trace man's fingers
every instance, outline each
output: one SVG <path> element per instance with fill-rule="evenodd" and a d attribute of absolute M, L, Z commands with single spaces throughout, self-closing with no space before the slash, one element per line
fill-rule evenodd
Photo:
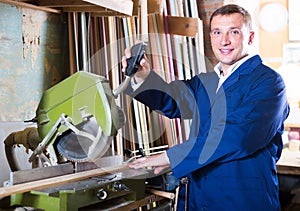
<path fill-rule="evenodd" d="M 123 56 L 121 61 L 122 63 L 122 72 L 125 72 L 127 65 L 127 63 L 126 58 L 127 60 L 126 56 Z"/>
<path fill-rule="evenodd" d="M 141 168 L 146 166 L 145 163 L 145 162 L 147 158 L 145 157 L 141 157 L 143 158 L 136 159 L 136 160 L 129 163 L 128 164 L 129 167 L 132 168 L 136 169 Z"/>
<path fill-rule="evenodd" d="M 131 53 L 130 49 L 132 48 L 126 48 L 124 53 L 126 58 L 130 58 L 131 57 Z"/>
<path fill-rule="evenodd" d="M 153 174 L 154 172 L 154 174 L 158 174 L 162 172 L 164 169 L 168 167 L 169 166 L 158 166 L 160 167 L 155 167 Z"/>
<path fill-rule="evenodd" d="M 124 56 L 123 56 L 121 61 L 122 63 L 122 72 L 125 72 L 127 65 L 127 59 L 131 57 L 131 53 L 130 48 L 126 48 L 124 51 Z"/>

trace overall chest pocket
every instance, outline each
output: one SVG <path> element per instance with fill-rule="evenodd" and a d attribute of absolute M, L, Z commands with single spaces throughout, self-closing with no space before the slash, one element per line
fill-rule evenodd
<path fill-rule="evenodd" d="M 244 121 L 247 117 L 251 111 L 252 106 L 250 105 L 255 102 L 247 102 L 242 94 L 237 94 L 231 93 L 227 95 L 226 96 L 226 106 L 227 120 L 238 121 Z"/>
<path fill-rule="evenodd" d="M 240 94 L 236 94 L 230 93 L 231 94 L 226 94 L 226 104 L 229 111 L 234 110 L 240 107 L 241 105 L 242 107 L 243 98 Z"/>

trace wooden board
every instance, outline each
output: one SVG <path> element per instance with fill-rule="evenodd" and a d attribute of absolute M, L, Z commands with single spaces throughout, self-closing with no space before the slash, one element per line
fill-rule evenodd
<path fill-rule="evenodd" d="M 10 179 L 11 185 L 14 185 L 29 182 L 48 178 L 65 175 L 73 173 L 73 164 L 71 163 L 60 164 L 62 165 L 45 167 L 30 169 L 26 170 L 16 171 L 10 173 Z"/>
<path fill-rule="evenodd" d="M 27 192 L 32 190 L 36 190 L 51 187 L 60 185 L 85 179 L 92 177 L 99 176 L 111 173 L 120 172 L 129 169 L 126 164 L 122 164 L 124 165 L 106 167 L 77 173 L 54 177 L 46 179 L 38 180 L 11 186 L 5 187 L 0 188 L 0 198 L 2 197 L 9 196 L 15 194 Z"/>
<path fill-rule="evenodd" d="M 196 37 L 199 31 L 198 32 L 199 24 L 199 20 L 201 19 L 195 18 L 182 17 L 168 16 L 167 18 L 169 30 L 169 33 L 172 34 L 186 36 L 192 37 Z"/>
<path fill-rule="evenodd" d="M 120 12 L 120 13 L 128 15 L 132 15 L 133 9 L 133 2 L 130 0 L 109 0 L 111 1 L 103 0 L 84 0 L 82 1 L 86 2 L 99 6 L 110 9 L 114 11 Z"/>
<path fill-rule="evenodd" d="M 46 7 L 38 6 L 31 4 L 26 3 L 12 0 L 0 0 L 1 3 L 4 3 L 19 6 L 17 7 L 22 7 L 31 9 L 43 11 L 47 12 L 56 13 L 61 13 L 61 11 L 56 9 Z"/>

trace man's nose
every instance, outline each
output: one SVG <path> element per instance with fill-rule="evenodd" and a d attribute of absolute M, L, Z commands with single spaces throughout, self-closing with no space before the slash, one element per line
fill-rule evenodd
<path fill-rule="evenodd" d="M 224 45 L 229 45 L 230 43 L 230 38 L 228 34 L 229 33 L 224 33 L 221 38 L 221 44 Z"/>

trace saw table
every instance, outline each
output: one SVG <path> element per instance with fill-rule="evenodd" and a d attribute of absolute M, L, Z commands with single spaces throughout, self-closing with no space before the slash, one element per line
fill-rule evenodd
<path fill-rule="evenodd" d="M 99 176 L 94 176 L 84 179 L 68 183 L 30 191 L 19 194 L 15 194 L 11 196 L 11 205 L 19 205 L 37 208 L 47 211 L 51 211 L 55 210 L 60 211 L 68 211 L 83 210 L 90 206 L 97 207 L 97 210 L 110 209 L 108 206 L 113 201 L 113 207 L 124 207 L 134 202 L 145 198 L 145 177 L 149 173 L 146 171 L 135 171 L 131 169 L 126 170 L 122 169 L 120 172 L 106 173 Z M 61 175 L 65 176 L 72 175 L 73 171 L 73 165 L 69 163 L 53 167 L 47 167 L 17 172 L 13 173 L 11 178 L 15 185 L 33 181 L 37 179 L 41 181 L 41 186 L 43 183 L 42 178 L 51 176 L 51 178 Z M 88 171 L 86 169 L 83 173 Z"/>

